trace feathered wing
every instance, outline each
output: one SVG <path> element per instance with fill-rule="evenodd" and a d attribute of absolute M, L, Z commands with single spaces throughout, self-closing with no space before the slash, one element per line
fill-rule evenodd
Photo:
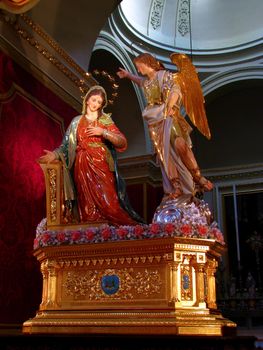
<path fill-rule="evenodd" d="M 170 56 L 171 61 L 178 67 L 179 73 L 175 75 L 176 82 L 179 84 L 182 91 L 182 96 L 183 102 L 186 112 L 190 118 L 191 122 L 196 126 L 201 133 L 209 139 L 211 138 L 211 135 L 208 123 L 204 106 L 204 99 L 199 79 L 195 68 L 190 59 L 186 55 L 178 53 L 172 53 Z"/>

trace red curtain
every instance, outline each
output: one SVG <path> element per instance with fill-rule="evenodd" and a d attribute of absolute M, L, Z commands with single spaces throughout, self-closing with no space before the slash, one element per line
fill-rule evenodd
<path fill-rule="evenodd" d="M 60 144 L 64 130 L 63 121 L 66 127 L 70 120 L 78 113 L 50 90 L 43 85 L 28 72 L 24 70 L 5 54 L 0 51 L 0 323 L 21 323 L 34 315 L 41 301 L 42 279 L 37 262 L 32 253 L 33 241 L 37 224 L 46 216 L 44 178 L 42 171 L 36 161 L 46 148 L 51 150 Z"/>

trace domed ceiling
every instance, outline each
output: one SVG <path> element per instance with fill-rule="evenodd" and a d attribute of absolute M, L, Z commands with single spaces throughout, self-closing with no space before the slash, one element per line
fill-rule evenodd
<path fill-rule="evenodd" d="M 133 57 L 142 52 L 150 52 L 163 62 L 168 69 L 175 69 L 169 58 L 171 52 L 178 51 L 190 55 L 200 74 L 199 76 L 206 94 L 218 87 L 237 80 L 262 79 L 263 75 L 262 67 L 263 21 L 262 23 L 263 5 L 262 0 L 161 0 L 122 0 L 119 5 L 110 17 L 108 22 L 109 26 L 103 28 L 93 50 L 104 49 L 113 52 L 125 67 L 131 69 L 133 64 L 125 65 Z"/>
<path fill-rule="evenodd" d="M 170 49 L 175 47 L 179 49 L 194 51 L 207 54 L 211 51 L 212 54 L 229 51 L 235 51 L 242 48 L 254 46 L 258 42 L 262 43 L 263 25 L 262 19 L 263 9 L 263 1 L 259 0 L 251 0 L 253 1 L 241 0 L 237 1 L 233 0 L 162 0 L 123 0 L 119 7 L 121 17 L 129 29 L 138 39 L 152 44 Z"/>
<path fill-rule="evenodd" d="M 51 0 L 47 1 L 41 0 L 30 12 L 31 17 L 38 23 L 61 45 L 76 62 L 86 69 L 88 65 L 93 46 L 101 30 L 106 30 L 110 28 L 116 40 L 120 41 L 127 49 L 131 48 L 138 52 L 143 51 L 152 46 L 159 55 L 167 58 L 167 53 L 176 49 L 195 55 L 201 67 L 207 56 L 212 66 L 211 54 L 215 60 L 214 64 L 218 64 L 217 60 L 222 56 L 231 63 L 244 60 L 245 61 L 262 57 L 263 29 L 262 15 L 263 11 L 263 0 L 124 0 L 98 0 L 94 2 L 79 0 L 76 4 L 70 0 Z M 105 23 L 109 17 L 109 26 Z"/>

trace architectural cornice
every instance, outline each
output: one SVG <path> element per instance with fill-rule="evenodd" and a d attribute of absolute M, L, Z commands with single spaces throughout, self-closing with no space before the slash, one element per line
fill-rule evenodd
<path fill-rule="evenodd" d="M 0 34 L 1 46 L 4 50 L 21 64 L 26 69 L 31 71 L 36 78 L 40 78 L 41 81 L 49 84 L 52 90 L 60 95 L 65 96 L 72 106 L 78 110 L 81 108 L 81 88 L 88 88 L 97 82 L 90 74 L 86 72 L 62 49 L 58 43 L 54 40 L 37 24 L 25 14 L 19 15 L 14 15 L 0 11 Z"/>
<path fill-rule="evenodd" d="M 157 184 L 161 185 L 162 181 L 162 178 L 160 169 L 156 163 L 154 155 L 146 155 L 142 156 L 132 157 L 121 159 L 118 162 L 121 173 L 128 183 L 141 182 L 145 181 L 153 184 Z M 246 183 L 244 184 L 252 183 L 259 184 L 263 187 L 262 179 L 263 177 L 263 164 L 252 164 L 230 167 L 207 169 L 202 169 L 203 175 L 209 178 L 212 182 L 217 183 L 231 184 L 234 183 L 239 184 Z"/>

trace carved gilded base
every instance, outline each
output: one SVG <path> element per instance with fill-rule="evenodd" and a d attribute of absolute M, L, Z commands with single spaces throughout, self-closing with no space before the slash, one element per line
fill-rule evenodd
<path fill-rule="evenodd" d="M 100 243 L 42 247 L 34 252 L 41 265 L 41 269 L 43 276 L 43 289 L 42 302 L 36 316 L 23 324 L 23 333 L 62 333 L 79 334 L 83 333 L 134 334 L 220 335 L 231 333 L 235 333 L 236 325 L 232 322 L 222 317 L 216 306 L 215 274 L 219 257 L 223 254 L 224 247 L 213 239 L 200 239 L 176 237 L 141 240 Z"/>

